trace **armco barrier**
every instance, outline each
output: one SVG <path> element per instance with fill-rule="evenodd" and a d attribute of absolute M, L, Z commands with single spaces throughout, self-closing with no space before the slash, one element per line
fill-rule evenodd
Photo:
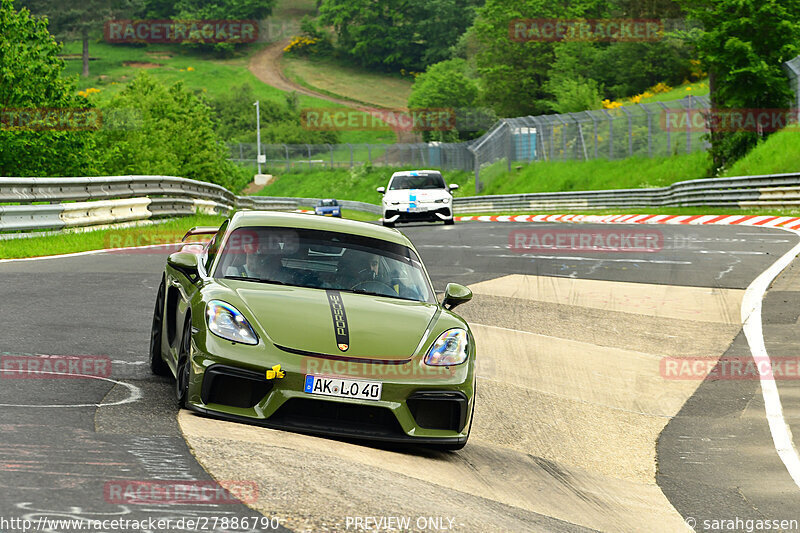
<path fill-rule="evenodd" d="M 455 198 L 454 208 L 457 213 L 532 211 L 551 211 L 569 209 L 594 210 L 622 208 L 685 207 L 697 206 L 718 207 L 800 207 L 800 173 L 693 180 L 675 183 L 668 187 L 658 188 L 520 194 L 512 195 L 489 195 Z"/>
<path fill-rule="evenodd" d="M 299 207 L 315 205 L 320 198 L 268 197 L 254 196 L 240 197 L 217 185 L 178 177 L 160 176 L 115 176 L 82 178 L 0 178 L 0 204 L 18 204 L 0 206 L 0 232 L 62 229 L 194 214 L 199 211 L 205 213 L 226 214 L 235 209 L 293 210 Z M 453 205 L 456 213 L 620 209 L 695 206 L 722 207 L 800 207 L 800 173 L 782 174 L 684 181 L 662 188 L 472 196 L 456 198 Z M 381 214 L 381 206 L 364 202 L 340 200 L 342 208 Z"/>

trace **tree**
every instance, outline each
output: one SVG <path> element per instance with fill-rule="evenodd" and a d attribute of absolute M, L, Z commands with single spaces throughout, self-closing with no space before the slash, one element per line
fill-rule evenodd
<path fill-rule="evenodd" d="M 258 98 L 251 85 L 245 84 L 227 92 L 208 99 L 208 103 L 214 113 L 218 136 L 226 142 L 254 142 L 256 138 L 256 116 L 253 104 Z M 301 128 L 300 113 L 296 106 L 292 107 L 287 98 L 287 104 L 262 100 L 260 102 L 260 113 L 262 142 L 268 143 L 317 144 L 334 143 L 338 142 L 338 133 L 334 131 L 317 131 Z"/>
<path fill-rule="evenodd" d="M 791 98 L 791 90 L 781 64 L 797 55 L 800 42 L 800 0 L 681 0 L 690 16 L 701 24 L 702 29 L 690 34 L 703 67 L 709 74 L 712 110 L 746 109 L 775 109 L 787 107 Z M 712 127 L 709 137 L 712 145 L 711 154 L 717 171 L 745 154 L 759 139 L 759 133 L 744 131 L 725 131 Z"/>
<path fill-rule="evenodd" d="M 448 58 L 449 50 L 472 21 L 477 0 L 324 0 L 320 6 L 320 20 L 334 27 L 340 49 L 347 55 L 364 66 L 380 66 L 386 68 L 422 69 L 434 62 Z"/>
<path fill-rule="evenodd" d="M 47 16 L 50 23 L 50 30 L 61 39 L 72 39 L 79 38 L 82 42 L 82 60 L 83 64 L 82 73 L 83 77 L 89 77 L 89 44 L 90 34 L 101 32 L 105 22 L 117 18 L 122 18 L 141 8 L 141 0 L 20 0 L 20 4 L 28 8 L 31 12 L 41 16 Z"/>
<path fill-rule="evenodd" d="M 454 113 L 455 130 L 447 131 L 438 130 L 422 132 L 426 141 L 435 140 L 448 142 L 471 138 L 479 129 L 485 129 L 487 120 L 475 123 L 475 118 L 486 118 L 482 110 L 475 108 L 478 97 L 478 88 L 476 82 L 467 76 L 467 65 L 463 59 L 458 58 L 437 63 L 429 67 L 426 72 L 416 77 L 407 106 L 413 111 L 448 109 Z"/>
<path fill-rule="evenodd" d="M 15 10 L 12 0 L 0 0 L 0 110 L 3 114 L 0 130 L 0 176 L 43 176 L 84 175 L 92 171 L 91 154 L 93 143 L 93 131 L 72 131 L 50 128 L 41 123 L 22 125 L 18 119 L 23 113 L 36 117 L 41 110 L 54 109 L 62 116 L 69 116 L 72 111 L 79 112 L 76 108 L 89 108 L 88 101 L 74 95 L 74 81 L 61 78 L 65 63 L 58 55 L 62 48 L 49 33 L 46 20 L 31 15 L 27 9 Z"/>
<path fill-rule="evenodd" d="M 205 103 L 178 83 L 168 87 L 158 82 L 145 72 L 141 72 L 121 92 L 114 96 L 104 111 L 112 116 L 129 116 L 123 123 L 110 125 L 97 132 L 98 155 L 104 172 L 114 175 L 137 174 L 171 175 L 212 182 L 234 189 L 239 186 L 240 170 L 227 160 L 229 154 L 217 137 L 212 111 Z"/>
<path fill-rule="evenodd" d="M 272 13 L 276 0 L 217 0 L 213 3 L 206 0 L 180 0 L 170 3 L 166 3 L 162 0 L 145 0 L 145 12 L 159 16 L 155 18 L 170 18 L 184 20 L 260 20 L 266 18 Z M 187 42 L 187 46 L 199 48 L 211 49 L 224 54 L 231 52 L 238 43 L 231 41 L 210 44 Z"/>

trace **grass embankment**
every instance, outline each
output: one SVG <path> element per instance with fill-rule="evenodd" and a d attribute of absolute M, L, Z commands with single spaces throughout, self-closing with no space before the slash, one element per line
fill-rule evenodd
<path fill-rule="evenodd" d="M 781 173 L 800 172 L 800 127 L 792 127 L 773 134 L 724 172 L 724 176 L 736 176 L 759 175 Z"/>
<path fill-rule="evenodd" d="M 406 108 L 414 78 L 372 71 L 353 66 L 349 66 L 328 58 L 307 58 L 285 55 L 282 59 L 282 67 L 285 75 L 294 82 L 306 87 L 331 96 L 351 100 L 355 102 L 387 108 Z"/>
<path fill-rule="evenodd" d="M 282 174 L 274 182 L 256 194 L 264 196 L 279 196 L 332 198 L 361 201 L 376 204 L 380 202 L 381 195 L 375 191 L 377 187 L 386 186 L 392 173 L 402 168 L 377 167 L 354 167 L 353 169 L 313 170 Z M 457 171 L 447 171 L 442 173 L 448 183 L 457 183 L 460 188 L 457 192 L 456 196 L 467 196 L 474 193 L 474 182 L 472 173 Z"/>
<path fill-rule="evenodd" d="M 705 177 L 710 162 L 707 154 L 702 151 L 686 155 L 648 158 L 639 157 L 617 160 L 600 159 L 585 161 L 541 161 L 525 165 L 519 170 L 508 172 L 504 161 L 481 171 L 481 181 L 485 184 L 481 194 L 508 194 L 526 192 L 548 192 L 659 187 L 667 186 L 675 182 Z"/>
<path fill-rule="evenodd" d="M 195 226 L 219 226 L 226 218 L 222 216 L 206 215 L 197 215 L 138 226 L 94 230 L 72 231 L 38 237 L 0 240 L 0 259 L 21 258 L 56 255 L 103 249 L 167 244 L 180 242 L 186 231 Z M 379 215 L 346 209 L 342 211 L 343 218 L 364 221 L 379 220 Z M 309 206 L 304 209 L 314 209 Z"/>
<path fill-rule="evenodd" d="M 0 259 L 17 258 L 56 255 L 111 248 L 153 245 L 179 242 L 187 230 L 195 226 L 213 226 L 221 224 L 225 217 L 210 215 L 196 215 L 163 222 L 139 226 L 104 229 L 88 231 L 69 231 L 57 234 L 26 238 L 0 240 Z"/>

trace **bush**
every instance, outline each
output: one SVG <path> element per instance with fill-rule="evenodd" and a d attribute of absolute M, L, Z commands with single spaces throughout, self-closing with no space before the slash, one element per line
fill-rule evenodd
<path fill-rule="evenodd" d="M 409 109 L 440 109 L 445 108 L 454 111 L 456 115 L 455 129 L 450 131 L 423 131 L 423 138 L 427 141 L 435 140 L 440 141 L 455 141 L 473 138 L 478 135 L 483 128 L 477 127 L 470 123 L 465 124 L 464 118 L 474 118 L 478 96 L 478 88 L 476 82 L 467 75 L 467 65 L 463 59 L 458 58 L 437 63 L 428 68 L 426 72 L 416 77 L 408 103 Z"/>
<path fill-rule="evenodd" d="M 129 174 L 171 175 L 211 182 L 234 189 L 242 178 L 240 170 L 227 160 L 228 151 L 218 140 L 211 108 L 177 82 L 170 87 L 160 84 L 145 72 L 141 72 L 125 89 L 113 97 L 107 107 L 107 113 L 130 117 L 118 124 L 111 124 L 96 133 L 99 163 L 105 174 Z"/>

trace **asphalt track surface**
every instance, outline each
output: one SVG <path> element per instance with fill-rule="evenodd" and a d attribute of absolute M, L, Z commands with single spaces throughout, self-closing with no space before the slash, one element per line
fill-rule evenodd
<path fill-rule="evenodd" d="M 691 381 L 657 379 L 659 357 L 750 356 L 738 316 L 739 300 L 751 281 L 799 242 L 797 236 L 783 230 L 732 226 L 579 226 L 584 230 L 661 232 L 660 249 L 647 252 L 510 251 L 508 234 L 517 230 L 565 228 L 554 224 L 466 223 L 449 227 L 422 225 L 400 227 L 418 246 L 438 292 L 451 280 L 474 288 L 475 299 L 458 310 L 473 326 L 491 365 L 479 372 L 479 401 L 472 441 L 463 451 L 449 454 L 379 448 L 206 420 L 176 409 L 171 381 L 151 376 L 146 363 L 152 307 L 166 253 L 157 249 L 0 263 L 0 351 L 5 356 L 89 355 L 107 357 L 113 370 L 107 379 L 13 379 L 0 375 L 0 519 L 172 519 L 206 519 L 204 531 L 234 531 L 220 525 L 222 517 L 275 516 L 290 530 L 358 530 L 344 527 L 346 516 L 374 516 L 391 513 L 456 519 L 452 531 L 607 531 L 686 530 L 685 519 L 698 531 L 747 530 L 746 520 L 800 520 L 800 491 L 777 456 L 766 419 L 758 380 L 699 379 Z M 245 479 L 249 466 L 261 484 L 258 504 L 248 507 L 240 503 L 123 505 L 108 497 L 108 483 L 130 480 L 184 480 Z M 794 262 L 773 284 L 763 301 L 764 340 L 771 357 L 798 357 L 800 267 Z M 777 381 L 786 420 L 794 435 L 800 435 L 800 388 L 796 379 Z M 328 478 L 303 476 L 317 471 L 315 464 L 299 466 L 305 456 L 348 474 L 345 487 Z M 258 462 L 276 461 L 264 474 L 247 462 L 248 453 Z M 711 520 L 738 520 L 742 527 L 714 528 Z M 253 443 L 250 431 L 263 431 L 264 449 Z M 529 367 L 519 357 L 531 353 L 538 365 Z M 626 371 L 628 366 L 650 373 L 648 379 Z M 0 520 L 0 532 L 16 530 Z M 41 531 L 71 531 L 75 529 L 52 527 Z"/>

